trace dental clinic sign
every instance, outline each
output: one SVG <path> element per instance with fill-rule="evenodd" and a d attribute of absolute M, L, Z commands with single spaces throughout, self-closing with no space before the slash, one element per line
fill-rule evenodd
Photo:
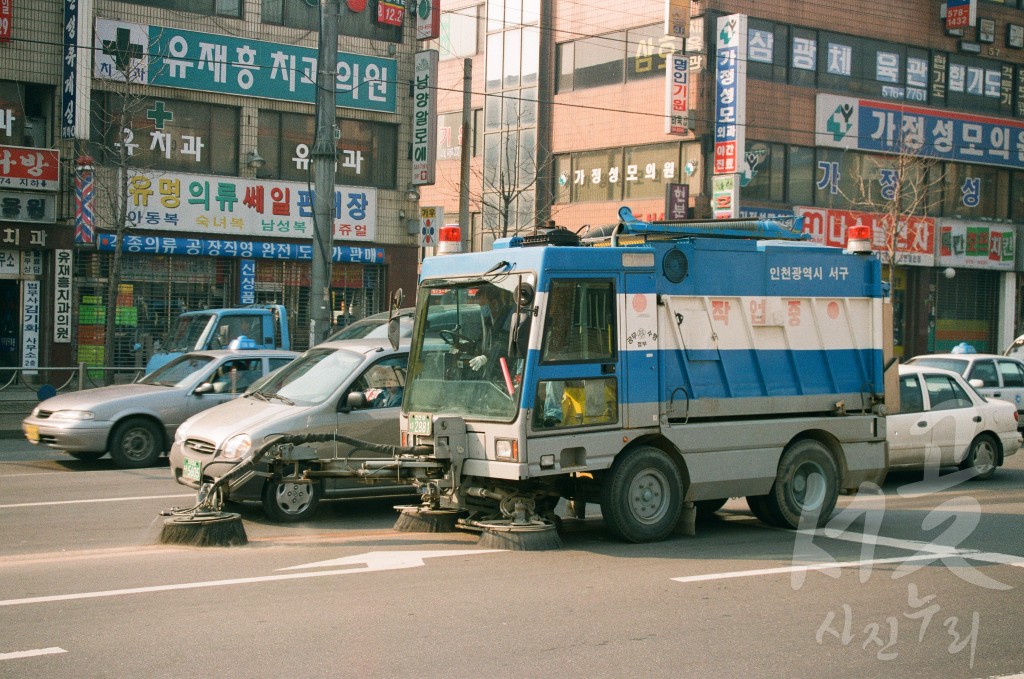
<path fill-rule="evenodd" d="M 242 96 L 250 96 L 288 101 L 314 103 L 316 98 L 317 50 L 299 46 L 104 19 L 97 19 L 95 25 L 95 52 L 94 75 L 98 78 Z M 396 111 L 397 63 L 395 59 L 339 52 L 337 56 L 337 107 L 392 113 Z"/>
<path fill-rule="evenodd" d="M 816 104 L 816 145 L 871 152 L 915 155 L 959 162 L 984 164 L 1014 169 L 1024 169 L 1024 121 L 940 110 L 819 93 Z"/>

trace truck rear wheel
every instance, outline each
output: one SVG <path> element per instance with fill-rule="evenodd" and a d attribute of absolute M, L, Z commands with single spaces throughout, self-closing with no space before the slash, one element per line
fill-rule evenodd
<path fill-rule="evenodd" d="M 765 501 L 769 523 L 783 527 L 798 528 L 802 513 L 817 514 L 815 525 L 820 528 L 827 523 L 833 513 L 838 496 L 839 478 L 837 465 L 830 452 L 822 443 L 809 439 L 796 442 L 783 453 L 775 482 L 768 494 Z M 779 523 L 771 522 L 777 515 Z"/>
<path fill-rule="evenodd" d="M 682 481 L 678 469 L 666 453 L 654 447 L 640 447 L 622 455 L 615 461 L 601 488 L 601 509 L 608 528 L 615 536 L 630 542 L 649 542 L 662 540 L 670 535 L 678 521 L 682 508 Z"/>

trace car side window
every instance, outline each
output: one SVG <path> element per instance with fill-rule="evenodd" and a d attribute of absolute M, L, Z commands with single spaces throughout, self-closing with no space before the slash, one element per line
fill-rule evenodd
<path fill-rule="evenodd" d="M 920 384 L 917 375 L 905 375 L 900 378 L 900 413 L 917 413 L 924 411 L 924 402 Z"/>
<path fill-rule="evenodd" d="M 984 387 L 999 387 L 999 379 L 995 364 L 990 360 L 982 360 L 975 363 L 966 379 L 981 379 Z"/>
<path fill-rule="evenodd" d="M 365 394 L 367 407 L 392 407 L 400 405 L 404 390 L 408 357 L 404 355 L 385 359 L 371 366 L 355 380 L 350 391 L 354 392 L 361 391 Z"/>
<path fill-rule="evenodd" d="M 944 375 L 926 375 L 925 380 L 930 402 L 931 410 L 954 409 L 972 406 L 970 398 L 960 385 L 951 378 Z"/>
<path fill-rule="evenodd" d="M 214 393 L 221 393 L 240 394 L 254 381 L 262 375 L 261 359 L 255 358 L 253 359 L 239 359 L 227 361 L 215 371 L 210 380 L 213 386 Z"/>
<path fill-rule="evenodd" d="M 1014 361 L 1003 360 L 998 362 L 999 371 L 1003 379 L 1003 385 L 1006 387 L 1024 387 L 1024 366 Z"/>

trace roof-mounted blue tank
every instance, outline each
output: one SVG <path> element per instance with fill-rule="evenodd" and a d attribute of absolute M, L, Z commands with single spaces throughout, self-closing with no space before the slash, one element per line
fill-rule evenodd
<path fill-rule="evenodd" d="M 801 232 L 802 218 L 798 218 L 792 229 L 772 220 L 732 219 L 727 220 L 664 222 L 649 222 L 636 219 L 628 206 L 622 206 L 618 212 L 622 234 L 678 236 L 682 237 L 697 236 L 709 236 L 743 238 L 762 238 L 796 240 L 810 240 L 812 235 Z"/>

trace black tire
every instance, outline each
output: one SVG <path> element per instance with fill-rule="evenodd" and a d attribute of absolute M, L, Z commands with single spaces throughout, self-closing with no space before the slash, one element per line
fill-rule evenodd
<path fill-rule="evenodd" d="M 982 433 L 972 441 L 969 451 L 959 466 L 960 470 L 976 469 L 977 473 L 974 480 L 985 480 L 991 477 L 996 470 L 999 456 L 998 446 L 991 436 Z"/>
<path fill-rule="evenodd" d="M 111 441 L 110 455 L 120 468 L 133 469 L 154 466 L 164 451 L 163 433 L 157 425 L 148 419 L 138 418 L 132 418 L 122 422 L 116 426 Z"/>
<path fill-rule="evenodd" d="M 698 519 L 705 519 L 711 517 L 726 504 L 729 498 L 725 498 L 721 499 L 696 501 L 695 504 Z"/>
<path fill-rule="evenodd" d="M 323 494 L 322 484 L 318 481 L 314 481 L 307 483 L 298 483 L 269 479 L 264 485 L 262 493 L 262 504 L 265 514 L 274 521 L 285 523 L 291 523 L 309 520 L 315 514 Z"/>
<path fill-rule="evenodd" d="M 80 451 L 76 452 L 66 451 L 69 456 L 81 461 L 94 461 L 103 457 L 106 453 L 106 451 L 94 451 L 84 452 Z"/>
<path fill-rule="evenodd" d="M 817 513 L 816 527 L 823 527 L 831 517 L 838 497 L 839 475 L 836 463 L 827 447 L 820 442 L 808 439 L 794 443 L 783 453 L 775 482 L 766 498 L 769 514 L 778 516 L 780 527 L 798 528 L 802 514 L 806 512 Z"/>
<path fill-rule="evenodd" d="M 607 527 L 613 535 L 627 541 L 636 543 L 659 541 L 671 535 L 679 519 L 682 508 L 682 480 L 678 469 L 669 456 L 664 452 L 654 447 L 640 447 L 618 457 L 602 483 L 601 492 L 601 508 Z"/>
<path fill-rule="evenodd" d="M 779 527 L 783 526 L 782 520 L 768 500 L 768 495 L 762 495 L 760 496 L 747 496 L 746 499 L 748 506 L 755 517 L 767 525 Z"/>

